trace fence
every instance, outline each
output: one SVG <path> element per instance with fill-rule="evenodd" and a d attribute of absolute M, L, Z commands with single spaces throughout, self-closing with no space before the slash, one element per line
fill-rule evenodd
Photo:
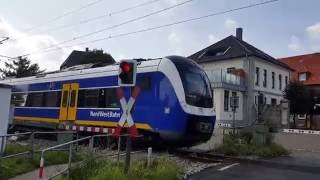
<path fill-rule="evenodd" d="M 283 131 L 278 133 L 274 133 L 275 142 L 282 145 L 286 148 L 293 151 L 303 151 L 316 152 L 320 152 L 320 145 L 319 141 L 320 135 L 320 131 L 307 130 L 287 129 L 283 129 Z"/>
<path fill-rule="evenodd" d="M 29 132 L 21 133 L 9 134 L 1 136 L 0 137 L 1 142 L 0 152 L 2 152 L 0 155 L 0 159 L 4 159 L 19 156 L 29 154 L 31 159 L 33 158 L 34 154 L 35 153 L 40 151 L 38 150 L 36 150 L 35 143 L 35 137 L 36 135 L 45 134 L 47 135 L 52 134 L 77 134 L 77 132 L 71 131 L 54 131 L 50 132 Z M 29 150 L 26 151 L 13 154 L 6 154 L 6 148 L 5 148 L 8 144 L 8 139 L 13 138 L 15 142 L 18 142 L 19 137 L 23 137 L 21 136 L 28 136 L 30 137 L 26 138 L 30 140 L 30 146 Z M 78 136 L 77 137 L 78 139 Z"/>
<path fill-rule="evenodd" d="M 69 175 L 70 173 L 71 168 L 74 168 L 80 165 L 82 165 L 82 162 L 74 163 L 76 164 L 72 167 L 73 154 L 74 148 L 73 149 L 73 144 L 89 140 L 89 152 L 93 152 L 94 150 L 95 140 L 98 138 L 106 137 L 108 138 L 113 136 L 110 134 L 104 134 L 102 135 L 96 135 L 84 137 L 76 140 L 71 141 L 61 144 L 44 149 L 41 152 L 40 164 L 39 168 L 38 177 L 40 179 L 44 178 L 45 160 L 45 153 L 49 151 L 57 149 L 62 147 L 69 146 L 69 153 L 67 167 L 64 169 L 54 174 L 49 177 L 46 178 L 49 179 L 53 179 L 61 175 L 65 174 Z M 103 155 L 99 155 L 95 158 L 100 158 L 108 156 L 111 157 L 116 157 L 116 160 L 118 164 L 120 160 L 120 156 L 125 155 L 126 155 L 125 166 L 125 171 L 128 171 L 128 169 L 130 165 L 130 158 L 131 154 L 134 154 L 139 152 L 143 152 L 145 150 L 132 152 L 131 151 L 130 147 L 127 146 L 126 151 L 126 153 L 121 153 L 121 138 L 123 137 L 127 137 L 127 139 L 131 139 L 129 135 L 125 134 L 118 137 L 117 144 L 117 149 L 116 153 L 108 153 Z M 148 152 L 147 156 L 148 164 L 150 164 L 151 159 L 152 149 L 148 147 Z M 111 140 L 107 140 L 108 142 Z M 141 137 L 143 136 L 138 136 Z"/>
<path fill-rule="evenodd" d="M 1 135 L 0 138 L 0 159 L 7 158 L 2 156 L 6 153 L 5 152 L 7 146 L 8 138 L 13 137 L 19 138 L 17 137 L 20 136 L 30 135 L 33 133 L 31 132 L 28 132 L 24 133 L 19 133 L 13 134 Z M 12 155 L 7 156 L 9 157 L 14 157 L 12 156 L 22 155 L 27 153 L 29 152 L 24 152 L 16 154 Z"/>
<path fill-rule="evenodd" d="M 12 154 L 4 154 L 5 156 L 0 157 L 0 160 L 13 157 L 25 155 L 29 155 L 29 158 L 33 159 L 35 153 L 40 153 L 40 166 L 37 179 L 38 178 L 42 179 L 44 176 L 45 154 L 49 151 L 60 151 L 58 150 L 68 151 L 68 160 L 67 167 L 59 172 L 53 174 L 47 179 L 51 179 L 65 173 L 70 174 L 71 164 L 80 165 L 82 163 L 72 163 L 76 151 L 77 153 L 80 148 L 83 153 L 87 147 L 88 152 L 97 154 L 99 158 L 108 156 L 114 158 L 119 164 L 120 156 L 126 155 L 125 164 L 125 171 L 129 171 L 128 170 L 130 163 L 130 155 L 140 152 L 140 151 L 131 152 L 131 140 L 130 136 L 125 134 L 120 136 L 116 139 L 112 138 L 116 143 L 112 143 L 111 140 L 112 134 L 101 134 L 79 138 L 77 134 L 76 139 L 64 143 L 53 145 L 46 147 L 38 149 L 36 146 L 35 140 L 37 135 L 60 134 L 70 134 L 74 135 L 78 132 L 68 131 L 54 131 L 52 132 L 31 132 L 11 134 L 0 136 L 0 140 L 5 142 L 7 144 L 2 144 L 1 148 L 4 149 L 4 145 L 12 143 L 6 140 L 12 138 L 16 140 L 14 141 L 19 141 L 19 139 L 28 139 L 29 144 L 29 149 L 23 152 Z M 121 145 L 125 143 L 121 142 L 122 137 L 127 137 L 127 143 L 130 142 L 130 146 L 127 146 L 126 153 L 121 153 Z M 148 148 L 148 160 L 150 160 L 152 150 Z M 97 152 L 101 149 L 110 151 L 108 153 L 102 152 Z M 113 146 L 117 151 L 111 151 L 112 147 L 110 146 L 115 144 L 117 146 Z M 142 137 L 141 135 L 137 138 Z"/>

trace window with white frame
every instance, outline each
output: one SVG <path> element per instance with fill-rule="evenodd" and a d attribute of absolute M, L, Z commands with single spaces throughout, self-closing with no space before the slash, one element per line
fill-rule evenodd
<path fill-rule="evenodd" d="M 305 72 L 303 73 L 299 73 L 299 81 L 306 81 L 307 79 L 307 73 Z"/>

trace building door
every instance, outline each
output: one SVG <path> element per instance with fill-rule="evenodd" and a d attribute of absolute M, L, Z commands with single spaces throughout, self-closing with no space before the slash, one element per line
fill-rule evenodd
<path fill-rule="evenodd" d="M 76 120 L 77 106 L 79 88 L 79 84 L 77 83 L 72 83 L 70 84 L 64 84 L 63 86 L 61 100 L 60 111 L 59 120 L 62 121 L 72 121 Z"/>

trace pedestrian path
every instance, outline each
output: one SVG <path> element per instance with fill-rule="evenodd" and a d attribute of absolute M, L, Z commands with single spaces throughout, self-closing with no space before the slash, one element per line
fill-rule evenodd
<path fill-rule="evenodd" d="M 49 177 L 50 177 L 67 168 L 67 164 L 63 164 L 59 165 L 54 165 L 46 167 L 45 168 L 44 173 L 44 177 Z M 19 175 L 15 177 L 10 179 L 11 180 L 38 180 L 38 169 L 35 170 L 21 175 Z M 43 178 L 45 179 L 47 178 Z"/>

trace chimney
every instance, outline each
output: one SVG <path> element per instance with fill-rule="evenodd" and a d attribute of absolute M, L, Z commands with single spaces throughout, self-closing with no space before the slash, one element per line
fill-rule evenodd
<path fill-rule="evenodd" d="M 240 40 L 242 40 L 243 29 L 239 27 L 240 28 L 236 28 L 236 38 Z"/>

